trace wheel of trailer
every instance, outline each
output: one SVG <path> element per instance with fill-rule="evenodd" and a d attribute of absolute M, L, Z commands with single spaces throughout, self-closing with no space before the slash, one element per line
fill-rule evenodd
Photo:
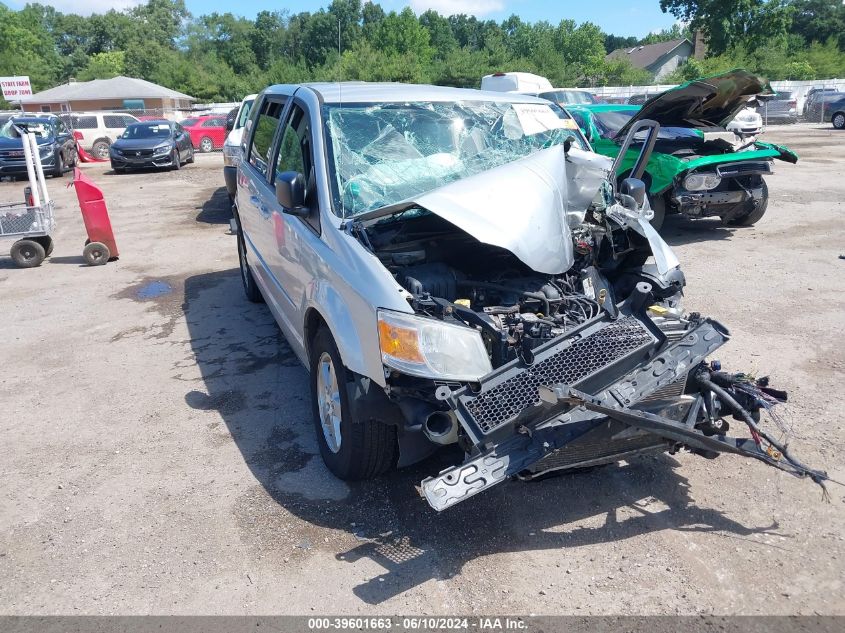
<path fill-rule="evenodd" d="M 666 213 L 666 199 L 665 194 L 648 194 L 648 200 L 654 215 L 650 222 L 650 223 L 655 230 L 659 232 L 663 225 Z"/>
<path fill-rule="evenodd" d="M 328 329 L 322 326 L 315 336 L 310 348 L 310 378 L 314 426 L 321 455 L 328 469 L 337 477 L 344 480 L 357 480 L 373 478 L 388 471 L 395 465 L 398 445 L 395 427 L 373 420 L 355 420 L 352 416 L 347 388 L 347 370 L 343 365 L 335 343 Z"/>
<path fill-rule="evenodd" d="M 98 140 L 93 144 L 92 148 L 92 152 L 96 158 L 101 159 L 105 159 L 109 158 L 109 154 L 110 146 L 109 142 L 105 140 Z"/>
<path fill-rule="evenodd" d="M 86 244 L 83 250 L 83 257 L 88 264 L 92 266 L 103 265 L 107 263 L 110 258 L 110 252 L 107 246 L 100 242 L 91 242 Z"/>
<path fill-rule="evenodd" d="M 845 129 L 845 113 L 841 112 L 838 112 L 833 115 L 832 120 L 833 127 L 836 129 L 841 130 Z"/>
<path fill-rule="evenodd" d="M 248 300 L 253 303 L 264 303 L 264 298 L 258 286 L 248 265 L 247 255 L 244 235 L 238 218 L 235 216 L 237 228 L 237 243 L 240 273 L 245 294 Z"/>
<path fill-rule="evenodd" d="M 213 142 L 209 137 L 203 137 L 199 144 L 199 148 L 201 152 L 206 153 L 210 152 L 214 149 Z"/>
<path fill-rule="evenodd" d="M 34 240 L 41 244 L 45 251 L 45 257 L 49 257 L 52 253 L 54 249 L 54 243 L 53 239 L 49 236 L 42 236 L 44 237 L 35 238 Z"/>
<path fill-rule="evenodd" d="M 762 184 L 762 196 L 759 202 L 755 208 L 748 212 L 735 218 L 728 223 L 732 226 L 750 227 L 760 220 L 766 212 L 769 198 L 768 189 L 765 180 L 761 178 Z"/>
<path fill-rule="evenodd" d="M 44 247 L 36 241 L 28 239 L 22 239 L 14 243 L 10 250 L 10 254 L 15 264 L 20 267 L 25 268 L 30 268 L 40 266 L 46 256 Z"/>

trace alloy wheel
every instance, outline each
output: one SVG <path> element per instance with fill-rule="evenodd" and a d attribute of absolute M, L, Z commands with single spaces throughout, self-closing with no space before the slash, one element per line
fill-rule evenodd
<path fill-rule="evenodd" d="M 323 352 L 319 359 L 317 366 L 317 395 L 319 416 L 322 430 L 327 446 L 332 453 L 339 453 L 341 446 L 341 404 L 340 393 L 336 373 L 332 359 L 328 352 Z"/>

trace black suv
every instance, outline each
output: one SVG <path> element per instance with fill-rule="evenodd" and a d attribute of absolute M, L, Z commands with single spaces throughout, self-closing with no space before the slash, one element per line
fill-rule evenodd
<path fill-rule="evenodd" d="M 16 128 L 22 129 L 35 134 L 42 166 L 45 172 L 57 176 L 74 167 L 77 161 L 77 153 L 75 141 L 70 131 L 62 120 L 54 115 L 34 115 L 13 115 L 0 129 L 0 175 L 21 175 L 27 173 L 22 140 Z"/>

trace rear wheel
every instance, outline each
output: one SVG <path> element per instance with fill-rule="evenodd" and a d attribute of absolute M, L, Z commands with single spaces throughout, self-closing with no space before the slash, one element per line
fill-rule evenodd
<path fill-rule="evenodd" d="M 351 480 L 371 479 L 390 470 L 396 464 L 397 450 L 397 440 L 395 427 L 373 420 L 355 420 L 352 415 L 347 388 L 348 373 L 342 362 L 334 341 L 328 329 L 323 327 L 317 333 L 311 346 L 310 377 L 314 426 L 321 455 L 328 469 L 340 479 Z"/>
<path fill-rule="evenodd" d="M 105 244 L 98 242 L 91 242 L 86 244 L 83 250 L 83 257 L 88 264 L 92 266 L 103 265 L 107 263 L 110 258 L 110 252 L 108 248 Z"/>
<path fill-rule="evenodd" d="M 44 247 L 36 241 L 27 239 L 17 241 L 13 244 L 10 250 L 10 254 L 15 264 L 20 267 L 25 268 L 30 268 L 40 266 L 46 255 Z"/>
<path fill-rule="evenodd" d="M 256 283 L 252 273 L 248 266 L 247 255 L 245 240 L 239 221 L 236 215 L 237 230 L 237 243 L 240 273 L 245 294 L 248 300 L 253 303 L 263 303 L 264 299 L 259 288 Z"/>
<path fill-rule="evenodd" d="M 199 144 L 199 148 L 201 152 L 206 153 L 210 152 L 214 149 L 213 142 L 209 137 L 203 137 Z"/>
<path fill-rule="evenodd" d="M 845 129 L 845 113 L 841 112 L 838 112 L 833 115 L 832 120 L 833 127 L 836 129 L 841 130 Z"/>
<path fill-rule="evenodd" d="M 737 216 L 728 223 L 732 226 L 748 227 L 753 225 L 761 219 L 766 212 L 769 197 L 767 183 L 761 178 L 762 186 L 762 194 L 760 200 L 756 202 L 756 206 L 751 210 L 742 215 Z"/>

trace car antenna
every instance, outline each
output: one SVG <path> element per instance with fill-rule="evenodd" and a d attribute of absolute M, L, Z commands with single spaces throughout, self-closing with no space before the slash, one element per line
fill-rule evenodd
<path fill-rule="evenodd" d="M 342 110 L 343 105 L 342 90 L 342 79 L 341 75 L 342 71 L 341 54 L 341 21 L 338 17 L 337 26 L 338 62 L 338 73 L 337 75 L 339 108 Z M 337 160 L 339 173 L 342 178 L 343 170 L 343 151 L 338 144 L 339 150 Z M 346 214 L 344 198 L 345 198 L 343 191 L 339 190 L 341 211 L 341 217 L 346 219 Z M 338 186 L 340 183 L 340 179 L 338 179 Z"/>

